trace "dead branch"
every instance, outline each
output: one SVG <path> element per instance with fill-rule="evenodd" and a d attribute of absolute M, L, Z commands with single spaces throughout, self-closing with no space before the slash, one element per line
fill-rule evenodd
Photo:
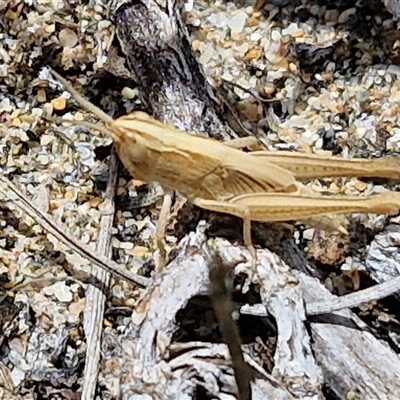
<path fill-rule="evenodd" d="M 4 176 L 0 176 L 0 189 L 9 201 L 11 201 L 33 218 L 36 222 L 53 235 L 61 242 L 70 249 L 97 266 L 118 276 L 140 286 L 146 286 L 150 283 L 149 279 L 130 272 L 129 270 L 106 258 L 98 255 L 86 246 L 82 244 L 65 232 L 65 230 L 52 220 L 50 216 L 36 207 L 18 190 L 16 186 L 12 183 Z"/>
<path fill-rule="evenodd" d="M 83 323 L 86 337 L 87 347 L 84 375 L 81 398 L 84 400 L 90 400 L 94 398 L 99 370 L 101 339 L 106 296 L 111 277 L 110 273 L 93 265 L 91 271 L 91 275 L 95 277 L 101 284 L 102 288 L 99 288 L 94 285 L 89 285 L 86 291 L 86 297 Z M 104 200 L 109 203 L 110 212 L 102 217 L 100 223 L 100 229 L 96 245 L 96 252 L 109 259 L 111 251 L 111 229 L 113 224 L 115 208 L 114 205 L 114 196 L 117 182 L 118 172 L 118 160 L 115 152 L 113 149 L 109 164 L 109 173 L 107 189 L 105 195 Z"/>

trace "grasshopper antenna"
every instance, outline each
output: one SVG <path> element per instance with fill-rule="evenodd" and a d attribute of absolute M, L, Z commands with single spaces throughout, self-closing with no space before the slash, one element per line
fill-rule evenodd
<path fill-rule="evenodd" d="M 49 69 L 51 73 L 64 87 L 64 89 L 71 93 L 74 99 L 84 108 L 91 112 L 95 115 L 102 121 L 107 124 L 111 124 L 113 121 L 113 119 L 99 108 L 86 99 L 81 95 L 79 93 L 68 81 L 59 74 L 50 68 Z"/>

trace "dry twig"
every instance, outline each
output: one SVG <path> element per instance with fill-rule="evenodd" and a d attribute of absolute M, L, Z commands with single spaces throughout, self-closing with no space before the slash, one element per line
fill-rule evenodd
<path fill-rule="evenodd" d="M 82 400 L 90 400 L 94 398 L 99 370 L 101 340 L 103 319 L 106 299 L 106 294 L 104 293 L 108 288 L 111 276 L 109 272 L 93 265 L 91 273 L 102 285 L 102 290 L 94 285 L 89 285 L 86 291 L 85 309 L 84 316 L 84 328 L 86 336 L 87 348 L 83 383 L 81 396 Z M 114 149 L 111 154 L 109 165 L 109 174 L 105 200 L 109 204 L 110 212 L 102 217 L 100 223 L 100 230 L 96 245 L 96 253 L 108 258 L 110 257 L 111 247 L 111 230 L 114 218 L 114 196 L 117 182 L 118 172 L 118 160 Z"/>
<path fill-rule="evenodd" d="M 238 390 L 238 396 L 239 400 L 251 400 L 250 371 L 244 360 L 244 357 L 241 348 L 241 341 L 237 325 L 233 319 L 234 308 L 231 299 L 231 293 L 230 286 L 232 286 L 230 274 L 234 268 L 224 264 L 219 254 L 215 253 L 209 267 L 210 271 L 211 295 L 215 312 L 223 338 L 228 347 L 232 361 L 232 365 Z"/>
<path fill-rule="evenodd" d="M 400 291 L 400 276 L 388 281 L 360 291 L 352 293 L 339 297 L 335 296 L 327 301 L 321 301 L 308 304 L 306 302 L 306 315 L 314 315 L 325 314 L 346 309 L 353 308 L 372 301 L 376 301 L 394 294 Z M 262 316 L 266 316 L 267 314 L 263 305 L 246 306 L 243 307 L 242 312 L 248 314 Z"/>
<path fill-rule="evenodd" d="M 133 273 L 103 256 L 97 255 L 96 253 L 73 238 L 61 227 L 46 213 L 37 208 L 17 189 L 15 185 L 8 180 L 7 177 L 0 175 L 0 188 L 8 199 L 13 202 L 36 221 L 40 225 L 59 240 L 70 249 L 97 266 L 117 276 L 127 280 L 132 283 L 142 286 L 146 286 L 150 283 L 149 279 Z"/>

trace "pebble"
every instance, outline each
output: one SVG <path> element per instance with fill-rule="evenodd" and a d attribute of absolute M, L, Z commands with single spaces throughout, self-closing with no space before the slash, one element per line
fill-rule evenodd
<path fill-rule="evenodd" d="M 24 380 L 26 375 L 25 371 L 15 366 L 11 369 L 10 376 L 12 383 L 14 387 L 18 387 Z"/>
<path fill-rule="evenodd" d="M 280 41 L 282 38 L 281 32 L 275 29 L 271 33 L 271 39 L 276 42 Z"/>
<path fill-rule="evenodd" d="M 139 96 L 139 92 L 137 88 L 124 87 L 121 92 L 122 96 L 129 100 L 131 100 L 138 97 Z"/>
<path fill-rule="evenodd" d="M 369 92 L 365 89 L 359 89 L 357 92 L 356 97 L 358 102 L 363 103 L 365 103 L 369 98 Z"/>
<path fill-rule="evenodd" d="M 270 83 L 263 87 L 263 90 L 266 95 L 270 95 L 275 92 L 275 88 L 273 84 L 274 83 Z"/>
<path fill-rule="evenodd" d="M 325 13 L 325 21 L 328 23 L 338 23 L 339 13 L 338 9 L 333 9 L 331 10 L 327 10 Z"/>
<path fill-rule="evenodd" d="M 208 46 L 204 46 L 201 50 L 200 62 L 205 64 L 209 62 L 213 57 L 215 52 L 213 47 L 210 45 L 206 45 Z"/>
<path fill-rule="evenodd" d="M 304 30 L 298 27 L 299 26 L 295 23 L 291 23 L 287 28 L 282 31 L 282 33 L 284 36 L 288 35 L 295 38 L 300 37 L 304 35 Z"/>
<path fill-rule="evenodd" d="M 132 242 L 120 242 L 120 249 L 128 250 L 133 249 L 134 245 Z"/>
<path fill-rule="evenodd" d="M 85 161 L 91 158 L 93 158 L 94 154 L 90 148 L 88 148 L 88 144 L 86 143 L 75 143 L 75 147 L 77 151 L 78 150 L 80 156 L 80 160 L 83 161 Z"/>
<path fill-rule="evenodd" d="M 61 46 L 65 48 L 72 48 L 77 45 L 78 41 L 78 37 L 74 31 L 68 28 L 65 28 L 60 31 L 59 36 L 59 41 Z"/>
<path fill-rule="evenodd" d="M 57 282 L 54 284 L 46 287 L 42 290 L 44 294 L 50 296 L 54 295 L 56 297 L 58 301 L 63 302 L 70 302 L 73 300 L 73 296 L 71 292 L 69 287 L 63 282 Z"/>
<path fill-rule="evenodd" d="M 258 32 L 255 32 L 250 35 L 250 42 L 254 42 L 253 43 L 257 42 L 262 39 L 263 36 Z"/>
<path fill-rule="evenodd" d="M 338 22 L 339 24 L 343 24 L 349 20 L 350 16 L 354 15 L 357 11 L 356 7 L 353 7 L 343 11 L 339 16 L 338 18 Z"/>
<path fill-rule="evenodd" d="M 40 137 L 40 144 L 43 146 L 47 146 L 52 142 L 56 139 L 55 138 L 53 135 L 47 135 L 45 134 Z"/>
<path fill-rule="evenodd" d="M 46 93 L 43 89 L 39 89 L 41 90 L 38 90 L 37 95 L 37 99 L 39 103 L 45 103 L 47 99 Z"/>
<path fill-rule="evenodd" d="M 66 100 L 65 98 L 60 96 L 51 100 L 51 104 L 54 110 L 61 111 L 65 109 L 67 104 Z"/>
<path fill-rule="evenodd" d="M 313 4 L 310 9 L 310 13 L 314 16 L 318 16 L 319 13 L 321 9 L 319 5 L 317 4 Z"/>
<path fill-rule="evenodd" d="M 256 60 L 260 58 L 262 54 L 262 50 L 259 46 L 248 51 L 245 55 L 245 57 L 249 60 Z"/>
<path fill-rule="evenodd" d="M 248 17 L 245 12 L 241 11 L 239 11 L 239 12 L 231 17 L 228 22 L 228 25 L 231 30 L 231 32 L 237 34 L 242 32 L 243 30 Z"/>

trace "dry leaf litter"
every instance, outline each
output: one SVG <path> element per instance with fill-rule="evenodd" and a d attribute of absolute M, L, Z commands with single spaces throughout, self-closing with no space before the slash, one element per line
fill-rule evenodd
<path fill-rule="evenodd" d="M 372 157 L 400 153 L 399 109 L 400 91 L 397 23 L 378 1 L 369 2 L 338 1 L 321 2 L 288 2 L 283 8 L 276 2 L 268 2 L 261 10 L 255 10 L 254 2 L 186 1 L 185 19 L 192 37 L 192 47 L 211 81 L 218 86 L 227 81 L 238 84 L 231 94 L 243 123 L 270 149 L 288 149 L 332 155 Z M 67 229 L 70 234 L 93 249 L 99 230 L 99 221 L 106 207 L 102 199 L 107 179 L 107 163 L 96 156 L 95 149 L 110 144 L 110 140 L 83 127 L 58 126 L 45 121 L 43 117 L 58 115 L 79 121 L 92 119 L 86 112 L 71 105 L 69 94 L 42 79 L 41 68 L 55 58 L 67 77 L 81 91 L 89 93 L 107 111 L 120 115 L 140 106 L 139 94 L 134 87 L 123 87 L 116 93 L 101 82 L 101 70 L 106 66 L 108 49 L 113 39 L 113 26 L 106 18 L 106 6 L 99 1 L 0 1 L 0 155 L 1 173 L 10 178 L 35 205 L 48 212 Z M 7 366 L 12 387 L 27 398 L 71 398 L 79 387 L 86 342 L 82 334 L 82 317 L 85 285 L 75 278 L 72 269 L 90 270 L 88 263 L 73 253 L 5 197 L 0 190 L 0 268 L 4 282 L 2 292 L 14 311 L 14 319 L 4 315 L 2 362 Z M 154 236 L 157 219 L 158 205 L 117 209 L 112 235 L 113 258 L 136 272 L 146 273 L 153 264 Z M 297 234 L 299 243 L 322 264 L 333 265 L 337 268 L 328 274 L 326 284 L 341 294 L 347 290 L 343 274 L 351 278 L 350 289 L 358 285 L 358 270 L 366 248 L 347 243 L 338 243 L 327 234 L 307 229 Z M 129 321 L 129 310 L 135 306 L 140 292 L 122 280 L 113 280 L 104 327 L 105 348 L 118 341 Z M 310 183 L 314 189 L 335 193 L 367 195 L 388 190 L 386 186 L 354 179 L 332 179 Z M 119 180 L 116 198 L 137 197 L 142 184 L 123 174 Z M 357 226 L 365 226 L 365 245 L 373 232 L 382 228 L 387 219 L 377 216 L 356 217 Z M 107 370 L 112 362 L 112 353 L 104 353 L 103 359 Z M 92 80 L 92 70 L 100 80 Z M 267 102 L 278 100 L 272 108 Z"/>

